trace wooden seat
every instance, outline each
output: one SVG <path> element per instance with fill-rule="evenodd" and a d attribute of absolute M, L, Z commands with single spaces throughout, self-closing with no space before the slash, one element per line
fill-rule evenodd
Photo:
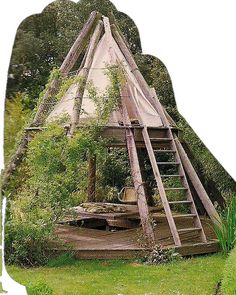
<path fill-rule="evenodd" d="M 137 202 L 137 197 L 136 192 L 134 188 L 135 187 L 123 187 L 119 193 L 118 194 L 118 198 L 120 202 L 128 204 L 136 204 Z"/>

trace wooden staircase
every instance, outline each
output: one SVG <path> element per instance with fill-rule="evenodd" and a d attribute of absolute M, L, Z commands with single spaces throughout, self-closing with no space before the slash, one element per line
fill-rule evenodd
<path fill-rule="evenodd" d="M 150 137 L 150 129 L 144 125 L 142 132 L 143 137 L 150 161 L 157 186 L 157 189 L 161 199 L 171 232 L 176 246 L 181 246 L 180 234 L 192 231 L 198 234 L 202 243 L 207 243 L 207 241 L 199 216 L 192 196 L 184 170 L 175 142 L 175 140 L 170 127 L 164 127 L 166 136 L 161 138 Z M 193 227 L 189 228 L 184 228 L 178 229 L 176 225 L 176 220 L 180 217 L 193 218 Z M 173 207 L 178 206 L 186 207 L 187 214 L 173 214 Z M 168 187 L 164 184 L 171 180 L 180 184 L 175 187 Z M 169 193 L 172 193 L 172 197 L 170 201 Z M 164 159 L 166 160 L 158 160 L 159 158 Z M 178 195 L 182 196 L 180 199 Z M 173 192 L 175 193 L 173 198 Z"/>

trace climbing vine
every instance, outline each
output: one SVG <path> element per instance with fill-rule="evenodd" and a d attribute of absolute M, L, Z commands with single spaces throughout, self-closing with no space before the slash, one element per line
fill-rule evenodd
<path fill-rule="evenodd" d="M 108 140 L 101 137 L 100 133 L 108 121 L 111 113 L 119 107 L 120 103 L 119 95 L 119 90 L 122 84 L 120 79 L 121 75 L 117 68 L 107 69 L 107 74 L 112 82 L 104 93 L 100 94 L 96 88 L 91 83 L 87 83 L 86 88 L 89 94 L 90 99 L 94 102 L 96 109 L 96 116 L 87 122 L 84 127 L 77 129 L 72 138 L 68 137 L 62 127 L 55 122 L 48 124 L 43 131 L 32 134 L 32 139 L 29 144 L 26 156 L 19 169 L 25 173 L 16 173 L 9 185 L 12 194 L 9 201 L 8 216 L 6 227 L 6 247 L 7 251 L 6 256 L 8 262 L 21 264 L 34 265 L 45 263 L 48 256 L 48 242 L 54 238 L 55 223 L 63 218 L 70 208 L 78 205 L 87 200 L 88 174 L 88 155 L 95 155 L 98 164 L 97 175 L 98 182 L 97 186 L 98 198 L 113 197 L 114 188 L 111 182 L 106 183 L 104 174 L 107 155 L 107 148 Z M 73 83 L 80 83 L 82 79 L 74 78 L 63 79 L 57 99 L 62 97 Z M 55 74 L 59 74 L 56 70 Z"/>

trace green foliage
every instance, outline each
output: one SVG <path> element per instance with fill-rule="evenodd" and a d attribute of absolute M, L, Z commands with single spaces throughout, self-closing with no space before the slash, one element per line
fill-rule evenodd
<path fill-rule="evenodd" d="M 171 79 L 169 75 L 168 71 L 164 64 L 157 58 L 153 56 L 149 55 L 136 54 L 135 59 L 139 68 L 149 85 L 151 87 L 155 88 L 157 94 L 159 99 L 164 106 L 166 107 L 170 106 L 172 107 L 176 107 L 176 105 Z"/>
<path fill-rule="evenodd" d="M 53 295 L 54 293 L 53 291 L 48 285 L 41 281 L 38 282 L 33 284 L 30 284 L 27 289 L 28 293 L 28 295 Z"/>
<path fill-rule="evenodd" d="M 236 197 L 233 197 L 229 203 L 221 214 L 219 223 L 215 225 L 215 232 L 219 241 L 221 247 L 224 254 L 228 254 L 236 245 Z"/>
<path fill-rule="evenodd" d="M 8 216 L 5 227 L 6 231 L 5 235 L 6 251 L 5 255 L 7 263 L 15 263 L 21 265 L 27 265 L 32 266 L 42 264 L 46 262 L 50 253 L 48 249 L 48 240 L 51 239 L 54 227 L 53 220 L 53 213 L 51 208 L 45 204 L 42 204 L 43 200 L 41 200 L 36 196 L 32 196 L 26 191 L 22 191 L 16 200 L 10 201 L 10 208 L 8 208 Z"/>
<path fill-rule="evenodd" d="M 19 93 L 13 98 L 8 100 L 6 100 L 5 110 L 4 135 L 4 153 L 5 163 L 7 163 L 14 152 L 17 141 L 21 136 L 22 135 L 22 131 L 25 125 L 29 118 L 29 111 L 25 110 L 23 106 L 22 100 L 24 99 L 24 95 Z"/>
<path fill-rule="evenodd" d="M 71 77 L 61 77 L 61 84 L 59 88 L 57 95 L 56 93 L 56 98 L 59 102 L 68 90 L 73 84 L 77 84 L 83 83 L 85 82 L 83 78 L 80 76 L 73 76 Z"/>
<path fill-rule="evenodd" d="M 236 295 L 236 279 L 235 275 L 236 271 L 236 248 L 234 248 L 231 252 L 225 264 L 224 270 L 223 273 L 222 287 L 222 291 L 224 295 Z"/>
<path fill-rule="evenodd" d="M 117 11 L 114 5 L 109 0 L 83 0 L 76 3 L 72 1 L 62 0 L 57 0 L 48 5 L 41 14 L 32 15 L 24 20 L 19 27 L 17 31 L 10 64 L 9 72 L 9 76 L 7 88 L 7 97 L 15 96 L 15 93 L 25 91 L 31 99 L 24 101 L 26 108 L 33 109 L 37 103 L 39 94 L 43 89 L 47 81 L 49 74 L 53 67 L 59 67 L 62 63 L 66 55 L 91 12 L 95 10 L 99 11 L 104 15 L 114 14 L 118 24 L 126 37 L 130 45 L 133 52 L 141 52 L 141 47 L 137 28 L 133 21 L 126 15 Z M 74 68 L 77 69 L 81 61 L 80 59 Z"/>
<path fill-rule="evenodd" d="M 153 265 L 158 264 L 163 264 L 180 260 L 182 257 L 176 251 L 175 253 L 175 249 L 171 248 L 163 249 L 160 245 L 156 245 L 145 259 L 145 264 Z"/>
<path fill-rule="evenodd" d="M 17 173 L 12 178 L 8 188 L 11 193 L 11 199 L 6 228 L 6 239 L 7 249 L 6 258 L 9 263 L 15 263 L 25 265 L 36 265 L 45 263 L 51 254 L 48 250 L 50 241 L 54 238 L 54 234 L 55 222 L 64 216 L 67 211 L 70 207 L 75 206 L 86 200 L 88 181 L 88 156 L 92 155 L 96 156 L 98 167 L 97 171 L 98 177 L 98 182 L 97 189 L 101 191 L 101 176 L 104 169 L 104 160 L 106 157 L 106 148 L 107 140 L 102 139 L 99 133 L 109 118 L 112 111 L 118 107 L 119 103 L 119 99 L 117 91 L 119 81 L 117 70 L 109 74 L 112 80 L 111 86 L 107 88 L 106 94 L 98 95 L 95 88 L 90 85 L 88 89 L 90 97 L 94 101 L 97 111 L 97 117 L 89 120 L 88 124 L 78 130 L 72 138 L 68 137 L 63 129 L 56 123 L 48 125 L 46 129 L 40 132 L 36 132 L 28 145 L 27 154 L 20 168 L 24 170 L 24 179 L 21 173 Z M 71 83 L 71 78 L 62 85 L 61 95 L 63 96 Z M 107 185 L 106 190 L 111 193 L 112 188 Z M 20 186 L 15 184 L 21 180 Z"/>

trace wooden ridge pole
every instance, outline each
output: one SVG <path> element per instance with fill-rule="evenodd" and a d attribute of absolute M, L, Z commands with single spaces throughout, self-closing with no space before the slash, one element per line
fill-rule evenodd
<path fill-rule="evenodd" d="M 93 34 L 91 38 L 89 47 L 85 61 L 84 65 L 79 74 L 79 77 L 81 77 L 81 81 L 79 81 L 77 89 L 75 95 L 75 101 L 73 109 L 72 119 L 71 134 L 73 134 L 76 128 L 76 126 L 79 122 L 80 112 L 82 101 L 83 96 L 85 89 L 86 84 L 90 68 L 91 68 L 92 63 L 95 51 L 97 47 L 97 45 L 100 39 L 103 29 L 103 22 L 100 20 L 97 25 Z"/>
<path fill-rule="evenodd" d="M 198 195 L 198 196 L 202 203 L 206 211 L 211 219 L 213 223 L 218 223 L 220 219 L 220 218 L 208 195 L 203 186 L 201 182 L 186 153 L 183 147 L 178 138 L 175 138 L 176 145 L 183 165 L 186 172 L 192 184 Z"/>

